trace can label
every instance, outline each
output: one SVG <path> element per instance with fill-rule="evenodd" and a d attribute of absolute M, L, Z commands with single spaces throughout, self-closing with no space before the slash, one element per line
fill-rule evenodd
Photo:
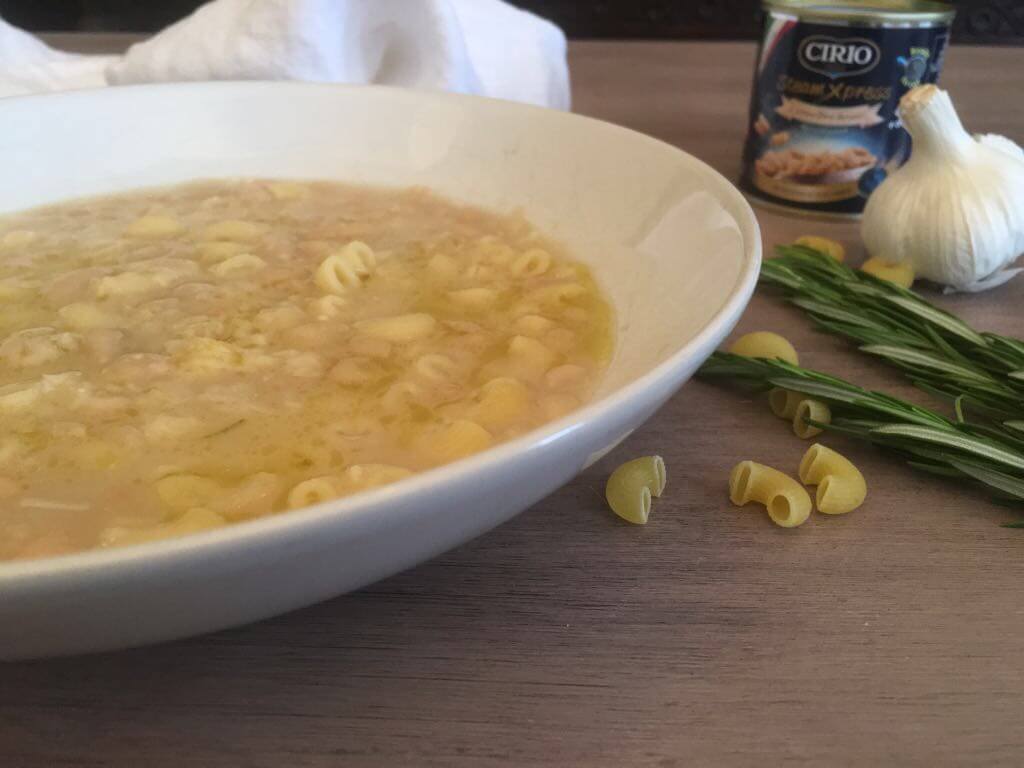
<path fill-rule="evenodd" d="M 909 156 L 910 138 L 903 128 L 896 111 L 901 96 L 916 85 L 937 82 L 948 40 L 948 26 L 893 27 L 805 22 L 793 16 L 768 11 L 754 79 L 748 134 L 744 151 L 741 185 L 746 191 L 774 203 L 825 213 L 860 214 L 869 195 L 887 175 L 897 169 Z"/>

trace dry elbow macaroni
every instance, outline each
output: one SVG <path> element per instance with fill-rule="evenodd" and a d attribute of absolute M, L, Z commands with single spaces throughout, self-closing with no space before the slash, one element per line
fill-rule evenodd
<path fill-rule="evenodd" d="M 822 433 L 822 428 L 808 424 L 808 420 L 827 425 L 831 420 L 831 411 L 827 405 L 819 401 L 811 399 L 802 399 L 798 403 L 794 413 L 792 422 L 794 434 L 804 440 Z"/>
<path fill-rule="evenodd" d="M 866 482 L 861 472 L 847 459 L 838 453 L 820 444 L 815 444 L 808 449 L 800 463 L 799 476 L 803 483 L 817 486 L 816 501 L 818 510 L 826 514 L 842 514 L 852 511 L 861 505 L 866 498 L 867 490 Z"/>
<path fill-rule="evenodd" d="M 871 257 L 860 266 L 860 270 L 904 288 L 911 288 L 915 279 L 915 275 L 912 265 L 907 262 L 891 263 L 877 257 Z"/>
<path fill-rule="evenodd" d="M 796 414 L 798 405 L 806 397 L 803 394 L 779 388 L 773 388 L 769 393 L 769 405 L 772 411 L 775 415 L 788 421 L 793 419 Z"/>
<path fill-rule="evenodd" d="M 730 347 L 728 351 L 734 354 L 747 357 L 773 359 L 779 359 L 797 366 L 799 362 L 797 353 L 791 343 L 783 337 L 772 332 L 759 331 L 746 334 L 737 339 Z"/>
<path fill-rule="evenodd" d="M 845 261 L 845 249 L 842 244 L 832 239 L 813 235 L 805 235 L 795 239 L 794 244 L 808 247 L 818 251 L 827 255 L 839 262 Z"/>
<path fill-rule="evenodd" d="M 752 461 L 745 461 L 736 465 L 730 473 L 729 482 L 730 500 L 739 507 L 753 500 L 764 505 L 774 523 L 784 527 L 796 527 L 806 521 L 812 508 L 811 498 L 805 489 L 792 478 L 777 470 Z M 844 514 L 858 508 L 866 499 L 867 487 L 863 475 L 850 461 L 838 453 L 820 444 L 815 444 L 808 449 L 801 461 L 798 472 L 800 483 L 817 487 L 815 504 L 819 512 L 833 515 Z"/>
<path fill-rule="evenodd" d="M 805 489 L 791 477 L 773 468 L 751 461 L 743 461 L 735 466 L 730 473 L 729 482 L 730 501 L 737 506 L 742 506 L 752 501 L 764 505 L 772 521 L 783 527 L 795 527 L 804 523 L 808 518 L 812 507 L 811 498 Z"/>
<path fill-rule="evenodd" d="M 665 489 L 667 478 L 666 467 L 661 456 L 654 455 L 637 458 L 621 465 L 611 474 L 606 485 L 606 499 L 612 510 L 620 517 L 629 522 L 642 525 L 647 523 L 651 511 L 652 497 L 660 497 Z"/>

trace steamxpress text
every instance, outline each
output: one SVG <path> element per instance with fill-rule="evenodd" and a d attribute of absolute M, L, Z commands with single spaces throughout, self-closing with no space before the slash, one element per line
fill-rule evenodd
<path fill-rule="evenodd" d="M 895 111 L 900 97 L 913 86 L 937 81 L 948 36 L 947 24 L 889 27 L 875 19 L 861 24 L 836 12 L 833 18 L 804 19 L 798 11 L 769 7 L 755 73 L 741 184 L 748 194 L 775 204 L 824 214 L 859 215 L 873 189 L 905 160 L 909 152 L 909 139 Z"/>

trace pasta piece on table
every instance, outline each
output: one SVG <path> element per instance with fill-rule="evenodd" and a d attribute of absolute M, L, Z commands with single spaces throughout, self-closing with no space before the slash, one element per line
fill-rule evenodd
<path fill-rule="evenodd" d="M 829 424 L 831 420 L 831 409 L 824 403 L 811 399 L 802 399 L 798 404 L 793 417 L 793 432 L 802 439 L 807 439 L 822 433 L 822 428 L 808 424 L 808 419 L 823 424 Z"/>
<path fill-rule="evenodd" d="M 844 262 L 846 254 L 844 246 L 836 240 L 814 235 L 805 235 L 795 239 L 794 244 L 808 247 L 825 254 L 839 262 Z"/>
<path fill-rule="evenodd" d="M 666 467 L 661 456 L 654 455 L 637 458 L 623 464 L 612 473 L 606 484 L 606 498 L 612 510 L 620 517 L 629 522 L 642 525 L 647 523 L 651 511 L 652 497 L 661 497 L 667 482 Z"/>
<path fill-rule="evenodd" d="M 817 486 L 816 501 L 818 510 L 826 514 L 844 514 L 857 508 L 864 502 L 867 492 L 866 482 L 861 472 L 847 459 L 837 452 L 820 444 L 814 444 L 808 449 L 800 463 L 799 476 L 803 483 Z"/>
<path fill-rule="evenodd" d="M 778 470 L 752 461 L 743 461 L 736 465 L 730 473 L 729 482 L 730 500 L 739 507 L 753 501 L 764 505 L 772 521 L 782 527 L 795 527 L 804 523 L 808 518 L 812 507 L 811 498 L 805 489 L 792 478 Z"/>
<path fill-rule="evenodd" d="M 802 400 L 807 397 L 803 394 L 779 388 L 773 388 L 769 393 L 769 405 L 773 413 L 779 417 L 791 421 L 796 414 L 797 407 Z"/>
<path fill-rule="evenodd" d="M 734 354 L 754 358 L 779 359 L 797 366 L 799 362 L 797 353 L 791 343 L 779 334 L 765 331 L 759 331 L 746 334 L 734 341 L 728 351 Z"/>
<path fill-rule="evenodd" d="M 895 284 L 904 288 L 911 288 L 915 279 L 915 275 L 912 265 L 907 262 L 897 263 L 890 263 L 878 257 L 871 257 L 861 265 L 860 270 L 878 278 Z"/>

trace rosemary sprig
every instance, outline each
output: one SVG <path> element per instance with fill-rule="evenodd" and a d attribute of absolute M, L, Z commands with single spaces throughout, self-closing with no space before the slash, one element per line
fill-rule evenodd
<path fill-rule="evenodd" d="M 881 358 L 904 371 L 915 384 L 933 394 L 960 401 L 996 421 L 1019 420 L 1024 411 L 1024 341 L 977 331 L 955 316 L 940 309 L 913 292 L 848 267 L 806 246 L 777 246 L 779 257 L 763 262 L 760 282 L 778 288 L 790 303 L 804 310 L 822 330 L 851 339 L 861 351 Z"/>
<path fill-rule="evenodd" d="M 871 443 L 894 452 L 916 468 L 943 476 L 960 478 L 985 487 L 996 499 L 1024 505 L 1024 431 L 1001 424 L 977 424 L 963 420 L 955 421 L 933 411 L 876 391 L 870 391 L 832 376 L 777 360 L 755 359 L 716 351 L 701 368 L 697 376 L 707 379 L 723 379 L 762 389 L 778 387 L 808 395 L 829 405 L 834 415 L 831 424 L 810 422 L 816 426 Z"/>

